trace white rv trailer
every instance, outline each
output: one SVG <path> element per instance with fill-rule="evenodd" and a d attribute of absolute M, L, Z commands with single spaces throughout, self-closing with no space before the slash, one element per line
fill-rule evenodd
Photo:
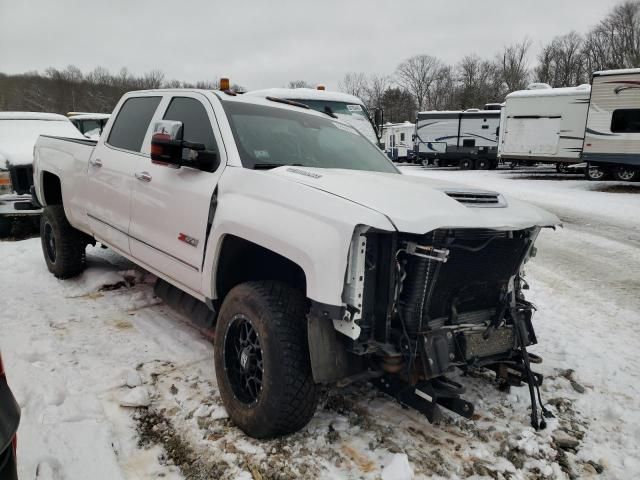
<path fill-rule="evenodd" d="M 497 152 L 498 134 L 500 119 L 500 110 L 488 110 L 471 109 L 463 111 L 426 111 L 418 113 L 415 127 L 414 148 L 416 155 L 424 164 L 431 163 L 442 166 L 449 165 L 457 165 L 462 169 L 482 169 L 495 168 L 497 164 Z"/>
<path fill-rule="evenodd" d="M 616 179 L 630 181 L 640 177 L 640 69 L 627 69 L 595 72 L 592 78 L 591 94 L 582 157 L 587 163 L 587 177 L 592 180 L 603 179 L 611 173 Z"/>
<path fill-rule="evenodd" d="M 388 157 L 394 161 L 406 161 L 413 158 L 413 138 L 415 125 L 408 121 L 401 123 L 387 123 L 383 126 L 382 133 L 381 142 Z"/>
<path fill-rule="evenodd" d="M 590 91 L 590 85 L 581 85 L 577 87 L 553 88 L 546 84 L 531 84 L 528 90 L 516 91 L 507 95 L 502 114 L 499 139 L 498 154 L 501 161 L 555 163 L 559 171 L 564 171 L 567 164 L 582 162 L 580 158 L 584 137 Z"/>
<path fill-rule="evenodd" d="M 251 91 L 244 94 L 249 96 L 270 97 L 278 98 L 302 103 L 314 110 L 329 114 L 351 125 L 369 140 L 379 146 L 379 134 L 369 113 L 362 100 L 355 96 L 339 92 L 326 91 L 323 86 L 317 89 L 305 88 L 274 88 Z"/>

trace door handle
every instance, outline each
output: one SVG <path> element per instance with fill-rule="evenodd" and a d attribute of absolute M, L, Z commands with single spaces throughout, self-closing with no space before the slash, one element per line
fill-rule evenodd
<path fill-rule="evenodd" d="M 91 166 L 98 167 L 98 168 L 103 166 L 102 161 L 99 159 L 90 159 L 89 162 Z"/>
<path fill-rule="evenodd" d="M 136 179 L 137 179 L 144 182 L 150 182 L 152 179 L 152 177 L 148 172 L 144 171 L 142 172 L 136 172 L 135 175 Z"/>

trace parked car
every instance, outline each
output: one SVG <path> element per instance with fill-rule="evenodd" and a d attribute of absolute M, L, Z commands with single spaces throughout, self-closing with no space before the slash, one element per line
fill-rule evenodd
<path fill-rule="evenodd" d="M 4 480 L 17 480 L 16 457 L 16 447 L 17 443 L 16 436 L 20 418 L 20 409 L 7 383 L 1 355 L 0 356 L 0 478 Z"/>
<path fill-rule="evenodd" d="M 530 363 L 539 360 L 525 350 L 536 341 L 531 319 L 535 308 L 524 298 L 523 264 L 536 253 L 533 245 L 541 228 L 559 224 L 557 217 L 538 208 L 491 192 L 402 174 L 376 145 L 347 123 L 287 99 L 234 94 L 230 91 L 172 89 L 129 92 L 120 100 L 99 141 L 42 137 L 36 143 L 34 162 L 35 194 L 44 208 L 41 224 L 42 249 L 48 270 L 60 279 L 79 275 L 85 267 L 85 245 L 100 242 L 160 277 L 155 291 L 171 305 L 184 310 L 201 329 L 215 329 L 215 368 L 221 396 L 232 420 L 249 435 L 260 438 L 286 434 L 302 428 L 315 413 L 320 385 L 368 378 L 378 388 L 435 420 L 443 407 L 470 418 L 474 405 L 460 397 L 465 388 L 445 377 L 453 368 L 491 368 L 504 383 L 530 385 L 533 424 L 539 428 L 534 390 L 542 379 L 530 370 Z"/>
<path fill-rule="evenodd" d="M 0 238 L 8 236 L 15 221 L 22 219 L 37 218 L 41 212 L 40 207 L 33 204 L 30 192 L 33 181 L 32 165 L 34 144 L 39 135 L 53 135 L 74 138 L 84 138 L 68 119 L 61 115 L 47 113 L 27 112 L 0 112 Z"/>

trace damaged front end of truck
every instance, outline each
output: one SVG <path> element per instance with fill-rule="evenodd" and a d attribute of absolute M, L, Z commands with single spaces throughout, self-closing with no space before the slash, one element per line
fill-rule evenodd
<path fill-rule="evenodd" d="M 532 322 L 535 306 L 526 300 L 523 291 L 529 288 L 523 277 L 523 266 L 536 252 L 534 244 L 541 227 L 537 225 L 518 229 L 462 228 L 440 228 L 421 235 L 382 231 L 361 227 L 356 228 L 350 250 L 343 301 L 346 306 L 341 318 L 333 322 L 343 349 L 333 347 L 331 360 L 337 372 L 350 372 L 350 379 L 366 378 L 402 404 L 419 410 L 433 422 L 439 420 L 442 407 L 468 418 L 474 414 L 473 404 L 462 398 L 465 387 L 447 376 L 457 370 L 487 369 L 493 371 L 500 387 L 528 385 L 532 403 L 531 422 L 536 429 L 544 427 L 544 419 L 538 417 L 538 400 L 544 416 L 551 415 L 543 407 L 538 390 L 543 377 L 531 370 L 531 363 L 540 363 L 541 359 L 526 350 L 537 342 Z M 312 361 L 320 348 L 329 347 L 321 342 L 311 349 Z M 314 322 L 310 320 L 310 334 L 314 334 Z"/>

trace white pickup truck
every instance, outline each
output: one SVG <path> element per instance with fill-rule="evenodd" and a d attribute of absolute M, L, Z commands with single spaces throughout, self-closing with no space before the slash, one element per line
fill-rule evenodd
<path fill-rule="evenodd" d="M 459 397 L 464 388 L 444 375 L 455 369 L 491 368 L 505 384 L 529 383 L 531 394 L 542 379 L 528 366 L 539 359 L 525 350 L 536 341 L 531 321 L 533 306 L 524 299 L 523 263 L 536 252 L 532 246 L 541 228 L 559 224 L 555 215 L 501 195 L 402 174 L 373 143 L 348 124 L 296 102 L 273 97 L 260 98 L 219 91 L 174 89 L 130 92 L 121 99 L 98 141 L 41 136 L 36 145 L 34 168 L 36 195 L 44 209 L 41 225 L 42 252 L 50 272 L 63 279 L 83 272 L 86 244 L 100 242 L 160 277 L 155 291 L 171 305 L 184 309 L 201 329 L 215 329 L 215 367 L 220 393 L 231 418 L 248 434 L 262 439 L 302 429 L 314 414 L 320 384 L 340 384 L 364 379 L 435 421 L 442 406 L 469 418 L 474 406 Z"/>

